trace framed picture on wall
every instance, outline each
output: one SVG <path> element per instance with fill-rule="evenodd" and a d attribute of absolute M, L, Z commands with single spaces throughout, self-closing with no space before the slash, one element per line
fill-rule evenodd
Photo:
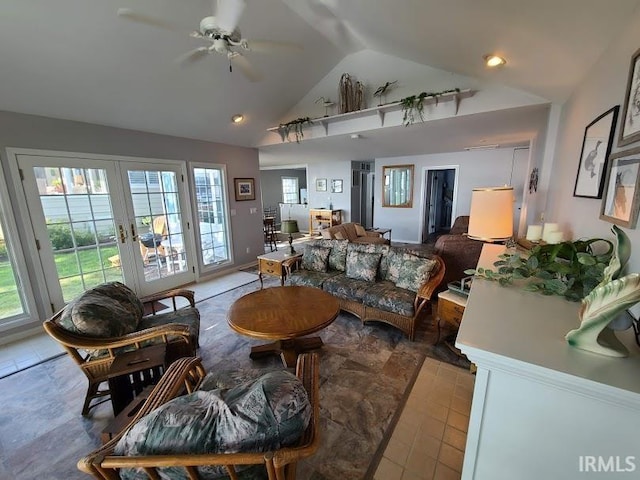
<path fill-rule="evenodd" d="M 327 190 L 327 179 L 325 178 L 320 178 L 316 179 L 316 191 L 322 192 L 326 192 Z"/>
<path fill-rule="evenodd" d="M 640 147 L 612 154 L 609 160 L 609 169 L 607 174 L 605 194 L 602 201 L 600 219 L 628 228 L 635 228 L 637 221 L 640 199 Z"/>
<path fill-rule="evenodd" d="M 600 115 L 585 128 L 574 192 L 574 197 L 602 198 L 608 158 L 612 147 L 614 133 L 618 114 L 619 106 L 614 107 Z"/>
<path fill-rule="evenodd" d="M 255 200 L 255 183 L 253 178 L 234 178 L 235 188 L 235 201 Z"/>
<path fill-rule="evenodd" d="M 343 191 L 343 180 L 341 179 L 332 179 L 331 182 L 331 193 L 342 193 Z"/>
<path fill-rule="evenodd" d="M 640 48 L 632 56 L 627 85 L 623 110 L 622 123 L 619 131 L 618 146 L 626 145 L 640 140 Z"/>

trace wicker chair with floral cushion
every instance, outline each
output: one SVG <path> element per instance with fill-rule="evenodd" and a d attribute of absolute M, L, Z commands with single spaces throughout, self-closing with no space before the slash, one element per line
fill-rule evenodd
<path fill-rule="evenodd" d="M 195 306 L 194 291 L 177 289 L 159 293 L 139 299 L 130 288 L 119 282 L 109 282 L 85 291 L 43 324 L 45 331 L 62 345 L 88 378 L 88 387 L 81 414 L 86 416 L 91 408 L 101 402 L 91 404 L 93 400 L 111 394 L 106 386 L 101 390 L 101 384 L 106 381 L 112 363 L 117 354 L 158 343 L 167 343 L 167 364 L 180 357 L 195 355 L 198 344 L 200 319 L 199 313 Z M 171 309 L 166 312 L 156 311 L 160 301 L 165 306 Z M 145 305 L 149 306 L 150 313 L 145 316 Z"/>
<path fill-rule="evenodd" d="M 319 363 L 317 354 L 302 354 L 298 358 L 295 376 L 283 370 L 271 372 L 255 380 L 229 388 L 206 389 L 216 385 L 216 381 L 209 382 L 209 374 L 204 378 L 204 371 L 198 358 L 182 359 L 172 364 L 129 425 L 108 443 L 78 461 L 78 469 L 99 479 L 210 479 L 214 478 L 288 480 L 295 479 L 297 462 L 314 454 L 319 447 Z"/>

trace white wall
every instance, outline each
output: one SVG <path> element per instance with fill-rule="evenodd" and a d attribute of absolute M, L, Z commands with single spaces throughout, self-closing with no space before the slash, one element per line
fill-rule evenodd
<path fill-rule="evenodd" d="M 613 238 L 610 229 L 612 224 L 598 219 L 602 200 L 572 197 L 585 127 L 595 118 L 615 105 L 621 105 L 621 117 L 631 56 L 640 46 L 640 9 L 636 9 L 628 25 L 620 34 L 590 71 L 564 107 L 559 127 L 557 146 L 546 211 L 546 220 L 559 222 L 563 228 L 572 233 L 573 238 L 590 237 Z M 640 271 L 640 232 L 636 229 L 627 231 L 633 246 L 629 271 Z M 612 151 L 617 151 L 617 131 L 623 119 L 619 118 Z M 622 150 L 640 145 L 640 143 L 625 146 Z"/>
<path fill-rule="evenodd" d="M 502 149 L 458 152 L 441 154 L 409 156 L 380 159 L 376 159 L 375 164 L 376 183 L 375 188 L 374 223 L 376 227 L 392 228 L 392 240 L 400 242 L 420 243 L 424 211 L 423 204 L 425 185 L 425 170 L 429 167 L 458 167 L 457 190 L 457 199 L 453 216 L 468 215 L 470 210 L 471 192 L 473 188 L 505 185 L 510 184 L 513 154 L 513 149 Z M 409 164 L 415 165 L 413 208 L 382 208 L 382 170 L 383 166 Z M 519 180 L 522 184 L 524 179 L 513 179 L 513 183 Z"/>
<path fill-rule="evenodd" d="M 331 201 L 334 209 L 342 209 L 343 222 L 350 222 L 351 214 L 351 163 L 346 158 L 345 161 L 332 162 L 328 162 L 317 164 L 308 164 L 307 179 L 309 199 L 308 203 L 310 208 L 328 208 Z M 343 193 L 331 193 L 331 179 L 343 179 Z M 316 192 L 316 179 L 323 178 L 327 179 L 327 192 Z"/>

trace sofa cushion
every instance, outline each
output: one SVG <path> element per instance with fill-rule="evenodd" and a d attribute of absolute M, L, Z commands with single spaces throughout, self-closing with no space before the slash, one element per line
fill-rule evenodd
<path fill-rule="evenodd" d="M 352 242 L 358 238 L 358 236 L 356 232 L 356 228 L 354 223 L 350 222 L 346 223 L 344 223 L 340 225 L 342 231 L 346 234 L 346 238 L 350 241 Z"/>
<path fill-rule="evenodd" d="M 347 239 L 343 236 L 343 232 L 339 231 L 336 231 L 334 235 L 334 238 L 340 240 L 345 240 Z"/>
<path fill-rule="evenodd" d="M 330 229 L 324 229 L 320 231 L 320 232 L 323 239 L 331 239 L 333 238 L 332 233 L 328 230 Z"/>
<path fill-rule="evenodd" d="M 362 225 L 358 224 L 354 224 L 356 232 L 356 235 L 359 237 L 366 236 L 367 234 L 365 229 Z"/>
<path fill-rule="evenodd" d="M 347 253 L 346 270 L 346 276 L 351 279 L 362 280 L 370 282 L 375 282 L 379 264 L 380 262 L 381 254 L 375 253 L 360 252 L 356 251 L 352 251 Z"/>
<path fill-rule="evenodd" d="M 386 278 L 388 267 L 388 256 L 391 246 L 384 244 L 358 243 L 350 242 L 347 247 L 347 253 L 353 251 L 382 254 L 378 268 L 377 278 L 382 279 Z"/>
<path fill-rule="evenodd" d="M 408 256 L 404 258 L 400 267 L 396 284 L 397 287 L 417 292 L 422 285 L 428 280 L 431 273 L 437 264 L 435 260 L 424 258 L 409 254 Z"/>
<path fill-rule="evenodd" d="M 348 244 L 348 240 L 340 240 L 334 239 L 330 240 L 324 239 L 320 239 L 316 240 L 313 240 L 307 243 L 307 245 L 317 245 L 331 249 L 328 260 L 328 270 L 335 270 L 343 272 L 346 270 L 346 257 Z"/>
<path fill-rule="evenodd" d="M 138 326 L 138 330 L 141 330 L 171 323 L 185 324 L 189 326 L 190 335 L 193 345 L 197 346 L 199 342 L 200 320 L 199 310 L 194 307 L 187 307 L 185 308 L 180 308 L 176 310 L 163 313 L 157 313 L 154 315 L 149 315 L 142 318 Z M 162 341 L 161 337 L 157 337 L 157 342 Z"/>
<path fill-rule="evenodd" d="M 287 285 L 300 286 L 306 286 L 318 288 L 323 288 L 324 282 L 328 279 L 341 273 L 337 271 L 319 272 L 303 270 L 293 271 L 287 279 Z"/>
<path fill-rule="evenodd" d="M 304 270 L 320 272 L 326 272 L 328 265 L 328 259 L 330 252 L 330 248 L 323 247 L 318 245 L 306 245 L 302 259 L 302 267 Z"/>
<path fill-rule="evenodd" d="M 81 294 L 67 305 L 61 315 L 59 323 L 61 327 L 69 331 L 83 335 L 102 338 L 117 337 L 136 331 L 144 310 L 143 305 L 132 290 L 121 282 L 109 282 L 90 289 Z"/>
<path fill-rule="evenodd" d="M 352 241 L 355 243 L 364 244 L 383 244 L 387 245 L 388 244 L 388 240 L 382 237 L 378 237 L 366 235 L 366 236 L 359 237 Z"/>
<path fill-rule="evenodd" d="M 413 317 L 414 313 L 414 301 L 416 294 L 412 291 L 400 288 L 396 286 L 391 281 L 379 281 L 372 285 L 367 289 L 362 302 L 367 306 L 409 317 Z"/>
<path fill-rule="evenodd" d="M 369 288 L 374 284 L 371 282 L 363 280 L 358 280 L 347 277 L 346 274 L 339 274 L 325 280 L 323 286 L 323 290 L 337 297 L 358 302 L 362 302 Z"/>
<path fill-rule="evenodd" d="M 118 455 L 157 455 L 253 452 L 271 451 L 296 443 L 301 437 L 309 423 L 311 415 L 311 405 L 301 381 L 292 374 L 282 370 L 265 374 L 256 380 L 242 384 L 227 390 L 199 391 L 173 399 L 142 418 L 121 438 L 114 451 Z M 226 474 L 224 467 L 208 467 L 198 467 L 201 478 L 217 478 Z M 160 469 L 164 478 L 184 478 L 184 475 L 173 477 L 171 473 L 184 473 L 181 468 Z M 135 470 L 121 470 L 121 478 L 137 478 Z"/>

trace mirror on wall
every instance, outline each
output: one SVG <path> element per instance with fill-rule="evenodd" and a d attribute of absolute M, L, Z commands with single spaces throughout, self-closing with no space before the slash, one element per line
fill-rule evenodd
<path fill-rule="evenodd" d="M 414 165 L 394 165 L 392 166 L 383 166 L 383 179 L 382 190 L 383 194 L 382 203 L 382 207 L 408 208 L 412 208 L 413 192 Z"/>

